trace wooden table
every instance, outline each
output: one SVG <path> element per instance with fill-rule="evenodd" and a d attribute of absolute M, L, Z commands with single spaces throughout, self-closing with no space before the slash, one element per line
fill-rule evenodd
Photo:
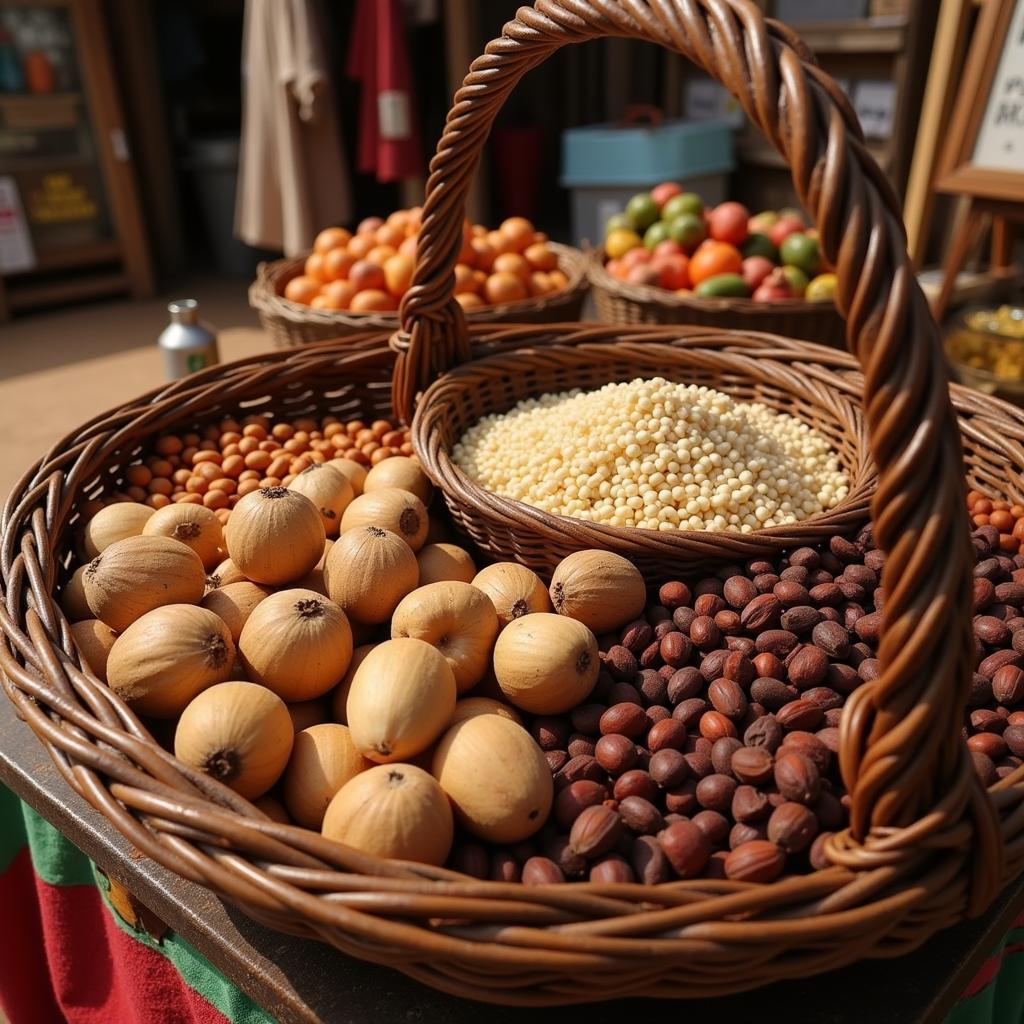
<path fill-rule="evenodd" d="M 0 693 L 0 781 L 54 825 L 106 873 L 203 954 L 236 985 L 283 1024 L 323 1021 L 329 1024 L 359 1024 L 379 1018 L 384 1024 L 425 1022 L 508 1024 L 544 1024 L 576 1019 L 573 1009 L 525 1010 L 487 1006 L 448 997 L 423 986 L 390 969 L 353 960 L 325 945 L 269 931 L 200 887 L 182 880 L 147 859 L 133 859 L 121 834 L 70 789 L 28 727 L 16 717 L 13 705 Z M 870 1020 L 874 1024 L 910 1024 L 941 1021 L 1024 906 L 1024 877 L 1007 888 L 984 917 L 944 931 L 915 953 L 897 960 L 867 962 L 811 979 L 783 983 L 716 1001 L 713 1020 L 735 1022 L 775 1019 L 784 1006 L 787 1024 L 843 1024 Z M 671 1007 L 634 1000 L 593 1005 L 585 1010 L 588 1024 L 636 1019 L 644 1014 L 706 1014 L 709 1003 L 678 1003 Z"/>

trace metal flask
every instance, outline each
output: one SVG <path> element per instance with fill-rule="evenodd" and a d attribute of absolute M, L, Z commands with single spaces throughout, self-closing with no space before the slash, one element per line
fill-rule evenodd
<path fill-rule="evenodd" d="M 166 375 L 170 379 L 177 379 L 218 363 L 219 358 L 216 334 L 208 326 L 199 320 L 199 304 L 194 298 L 169 302 L 170 323 L 159 336 L 158 344 L 161 350 Z"/>

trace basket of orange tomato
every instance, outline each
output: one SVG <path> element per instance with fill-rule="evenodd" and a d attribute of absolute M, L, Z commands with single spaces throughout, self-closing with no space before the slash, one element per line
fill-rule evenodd
<path fill-rule="evenodd" d="M 411 283 L 421 208 L 395 211 L 386 220 L 368 216 L 353 231 L 333 226 L 320 232 L 310 253 L 261 264 L 248 296 L 276 346 L 289 347 L 370 330 L 397 330 L 399 302 Z M 471 321 L 554 322 L 579 319 L 588 284 L 585 256 L 576 249 L 552 242 L 525 217 L 510 217 L 494 230 L 465 223 L 462 249 L 455 271 L 455 295 Z"/>
<path fill-rule="evenodd" d="M 845 348 L 845 326 L 834 304 L 835 275 L 822 263 L 816 232 L 808 227 L 800 210 L 766 211 L 753 215 L 738 201 L 710 206 L 675 182 L 666 182 L 631 198 L 624 210 L 608 219 L 603 247 L 591 253 L 588 271 L 600 320 L 616 323 L 690 324 L 768 332 Z"/>

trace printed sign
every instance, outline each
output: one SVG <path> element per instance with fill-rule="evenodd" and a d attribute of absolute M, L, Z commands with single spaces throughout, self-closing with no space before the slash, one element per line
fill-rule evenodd
<path fill-rule="evenodd" d="M 11 273 L 29 270 L 35 266 L 36 259 L 19 193 L 14 179 L 9 176 L 0 176 L 0 273 Z"/>
<path fill-rule="evenodd" d="M 976 138 L 971 161 L 975 166 L 989 169 L 1016 172 L 1024 171 L 1024 0 L 1017 0 L 996 70 L 981 123 Z"/>

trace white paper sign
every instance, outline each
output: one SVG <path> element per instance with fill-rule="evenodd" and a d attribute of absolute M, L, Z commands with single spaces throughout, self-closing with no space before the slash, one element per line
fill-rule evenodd
<path fill-rule="evenodd" d="M 691 80 L 686 84 L 685 105 L 686 118 L 693 120 L 713 120 L 724 119 L 734 128 L 741 127 L 746 121 L 745 115 L 738 102 L 727 89 L 712 80 L 698 77 Z"/>
<path fill-rule="evenodd" d="M 976 139 L 971 163 L 982 168 L 1018 172 L 1024 172 L 1024 0 L 1017 0 Z"/>
<path fill-rule="evenodd" d="M 0 272 L 11 273 L 33 269 L 36 263 L 35 254 L 16 183 L 11 176 L 0 176 Z"/>
<path fill-rule="evenodd" d="M 852 100 L 853 105 L 861 124 L 865 137 L 876 139 L 886 139 L 891 136 L 896 102 L 896 86 L 894 82 L 885 80 L 873 81 L 864 80 L 855 85 Z"/>

